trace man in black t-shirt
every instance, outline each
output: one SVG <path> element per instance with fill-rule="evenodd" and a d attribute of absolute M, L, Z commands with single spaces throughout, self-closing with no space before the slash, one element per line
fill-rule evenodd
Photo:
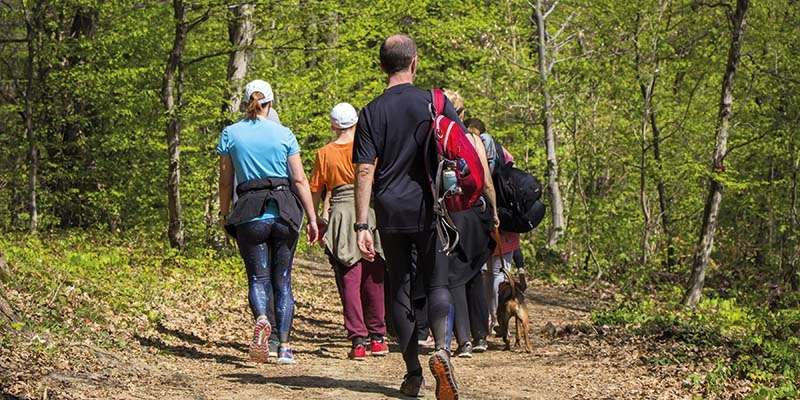
<path fill-rule="evenodd" d="M 418 396 L 423 385 L 422 369 L 418 359 L 418 341 L 412 304 L 412 279 L 415 263 L 418 273 L 422 273 L 428 304 L 428 318 L 436 343 L 436 350 L 428 363 L 436 381 L 436 397 L 443 399 L 458 399 L 457 388 L 445 341 L 447 315 L 451 304 L 447 267 L 435 265 L 436 253 L 441 247 L 435 233 L 433 214 L 433 198 L 426 166 L 435 165 L 435 150 L 432 145 L 425 148 L 431 125 L 431 92 L 413 87 L 418 61 L 415 42 L 406 35 L 395 35 L 386 39 L 380 50 L 381 69 L 388 75 L 388 84 L 383 94 L 373 100 L 360 113 L 353 150 L 353 161 L 356 165 L 356 224 L 354 228 L 358 231 L 358 244 L 364 258 L 370 260 L 375 257 L 372 230 L 376 228 L 380 233 L 385 259 L 389 268 L 389 286 L 391 301 L 391 313 L 407 370 L 401 389 L 405 395 Z M 369 205 L 373 193 L 378 227 L 366 226 Z M 446 100 L 445 115 L 460 124 L 460 120 L 451 103 Z M 412 248 L 416 248 L 416 260 L 412 260 Z M 431 162 L 425 163 L 425 157 L 430 157 Z"/>

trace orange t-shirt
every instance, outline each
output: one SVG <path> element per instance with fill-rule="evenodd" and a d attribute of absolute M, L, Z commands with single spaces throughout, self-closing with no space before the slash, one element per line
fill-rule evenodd
<path fill-rule="evenodd" d="M 345 144 L 339 144 L 332 142 L 318 150 L 314 168 L 310 182 L 310 188 L 312 192 L 330 191 L 339 186 L 347 184 L 353 184 L 355 180 L 355 169 L 352 160 L 353 142 Z"/>

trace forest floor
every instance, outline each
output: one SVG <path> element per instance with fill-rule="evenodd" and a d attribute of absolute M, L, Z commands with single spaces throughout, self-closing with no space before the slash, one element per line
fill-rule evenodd
<path fill-rule="evenodd" d="M 395 352 L 387 356 L 358 362 L 348 360 L 346 354 L 349 348 L 342 325 L 342 316 L 332 272 L 325 264 L 303 262 L 295 268 L 294 277 L 297 306 L 293 336 L 297 361 L 296 365 L 254 364 L 247 359 L 246 346 L 251 326 L 245 295 L 240 286 L 225 288 L 218 298 L 185 302 L 181 307 L 165 306 L 158 321 L 136 332 L 109 332 L 126 338 L 126 346 L 99 346 L 86 340 L 73 342 L 60 349 L 71 357 L 36 373 L 24 371 L 29 360 L 6 354 L 0 361 L 5 364 L 5 397 L 14 398 L 11 393 L 27 393 L 30 398 L 203 399 L 352 399 L 403 398 L 398 390 L 404 372 L 401 355 Z M 652 343 L 621 335 L 591 324 L 588 318 L 594 307 L 603 304 L 599 295 L 580 294 L 578 290 L 533 283 L 527 293 L 529 313 L 531 317 L 533 352 L 529 354 L 518 348 L 503 352 L 500 338 L 490 338 L 490 351 L 467 359 L 454 359 L 456 374 L 464 399 L 611 399 L 626 398 L 669 399 L 694 397 L 686 382 L 687 369 L 673 365 L 661 365 L 653 360 Z M 433 379 L 426 369 L 426 398 L 432 398 Z"/>

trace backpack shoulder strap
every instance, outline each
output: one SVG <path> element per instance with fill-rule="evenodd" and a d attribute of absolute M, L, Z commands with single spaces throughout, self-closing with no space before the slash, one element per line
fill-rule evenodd
<path fill-rule="evenodd" d="M 431 90 L 432 104 L 435 117 L 444 113 L 445 101 L 445 96 L 442 90 L 438 88 L 434 88 Z"/>

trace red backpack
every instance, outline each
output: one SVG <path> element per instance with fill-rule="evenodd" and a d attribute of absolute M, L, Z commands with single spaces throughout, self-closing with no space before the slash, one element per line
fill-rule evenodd
<path fill-rule="evenodd" d="M 434 209 L 437 221 L 436 227 L 445 253 L 452 252 L 459 240 L 458 231 L 450 217 L 450 212 L 462 211 L 473 207 L 481 198 L 484 188 L 484 172 L 477 152 L 470 139 L 458 123 L 443 115 L 445 104 L 445 95 L 441 89 L 433 89 L 431 93 L 432 97 L 431 112 L 433 121 L 427 141 L 429 146 L 431 140 L 435 140 L 437 155 L 436 173 L 430 180 L 432 193 L 435 199 Z M 450 232 L 455 232 L 455 236 L 451 241 Z M 434 171 L 429 164 L 428 171 Z"/>

